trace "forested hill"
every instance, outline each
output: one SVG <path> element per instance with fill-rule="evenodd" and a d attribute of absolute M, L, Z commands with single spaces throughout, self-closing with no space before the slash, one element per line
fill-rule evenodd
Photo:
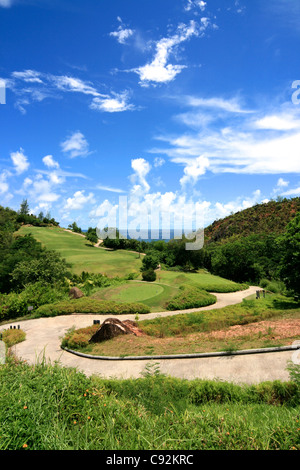
<path fill-rule="evenodd" d="M 273 234 L 278 235 L 284 232 L 287 225 L 295 216 L 300 210 L 300 197 L 295 198 L 272 201 L 267 203 L 259 204 L 229 216 L 221 220 L 216 221 L 205 229 L 205 235 L 206 243 L 210 244 L 214 242 L 224 242 L 231 238 L 247 237 L 251 235 L 255 235 L 264 234 L 268 235 Z"/>

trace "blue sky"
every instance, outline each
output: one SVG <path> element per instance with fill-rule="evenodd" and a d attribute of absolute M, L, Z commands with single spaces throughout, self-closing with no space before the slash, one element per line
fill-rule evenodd
<path fill-rule="evenodd" d="M 48 212 L 64 226 L 75 221 L 84 229 L 96 225 L 107 212 L 117 210 L 120 196 L 127 197 L 130 213 L 145 212 L 152 206 L 182 214 L 187 204 L 197 205 L 203 213 L 205 225 L 228 214 L 281 195 L 291 197 L 300 196 L 300 78 L 299 55 L 300 31 L 300 3 L 292 0 L 0 0 L 0 82 L 5 90 L 5 104 L 0 104 L 0 204 L 18 209 L 22 200 L 27 197 L 32 213 Z"/>

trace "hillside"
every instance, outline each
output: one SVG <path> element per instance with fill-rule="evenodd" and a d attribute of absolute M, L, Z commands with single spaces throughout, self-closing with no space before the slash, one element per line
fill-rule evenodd
<path fill-rule="evenodd" d="M 255 234 L 274 234 L 278 235 L 284 232 L 285 228 L 290 221 L 295 217 L 296 213 L 300 211 L 300 198 L 294 198 L 292 199 L 284 199 L 281 201 L 272 201 L 263 204 L 259 204 L 229 216 L 221 220 L 217 220 L 205 229 L 205 235 L 206 243 L 210 244 L 214 242 L 221 242 L 227 240 L 232 237 L 236 238 L 249 236 Z"/>
<path fill-rule="evenodd" d="M 103 248 L 97 248 L 92 246 L 84 237 L 74 233 L 71 233 L 59 227 L 32 227 L 24 226 L 16 233 L 20 235 L 32 234 L 33 237 L 48 249 L 58 251 L 72 266 L 72 270 L 74 274 L 81 274 L 82 270 L 92 273 L 100 273 L 105 274 L 110 277 L 121 276 L 125 276 L 131 273 L 139 273 L 141 265 L 141 261 L 138 254 L 123 250 L 115 251 L 110 251 Z"/>

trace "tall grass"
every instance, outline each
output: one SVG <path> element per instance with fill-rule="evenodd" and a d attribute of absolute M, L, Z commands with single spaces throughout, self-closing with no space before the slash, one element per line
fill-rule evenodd
<path fill-rule="evenodd" d="M 34 367 L 10 361 L 0 368 L 0 450 L 165 450 L 191 450 L 204 449 L 237 450 L 258 449 L 262 450 L 281 449 L 300 449 L 299 430 L 300 426 L 299 385 L 292 382 L 282 383 L 278 382 L 242 387 L 232 384 L 195 380 L 190 382 L 162 376 L 157 369 L 154 374 L 148 373 L 141 379 L 120 381 L 116 380 L 104 380 L 98 377 L 87 377 L 74 369 L 61 368 L 58 364 L 52 365 L 42 363 Z"/>

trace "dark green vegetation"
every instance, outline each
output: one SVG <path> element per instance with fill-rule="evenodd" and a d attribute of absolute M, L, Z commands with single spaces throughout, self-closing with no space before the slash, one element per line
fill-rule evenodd
<path fill-rule="evenodd" d="M 94 377 L 88 378 L 75 370 L 42 364 L 33 367 L 10 360 L 6 365 L 0 367 L 0 450 L 197 450 L 300 450 L 300 429 L 299 385 L 296 381 L 285 382 L 263 383 L 256 386 L 239 386 L 231 384 L 197 380 L 189 381 L 166 377 L 160 374 L 154 362 L 145 368 L 144 377 L 136 380 L 105 380 Z"/>

